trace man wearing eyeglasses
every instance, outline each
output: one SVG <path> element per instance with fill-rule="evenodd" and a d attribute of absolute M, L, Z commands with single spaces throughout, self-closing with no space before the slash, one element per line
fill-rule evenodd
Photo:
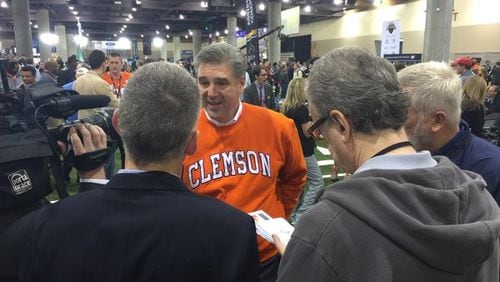
<path fill-rule="evenodd" d="M 240 95 L 244 89 L 246 63 L 240 51 L 230 44 L 219 43 L 207 46 L 201 50 L 195 61 L 198 77 L 198 85 L 203 107 L 198 122 L 198 137 L 197 150 L 193 155 L 185 157 L 183 168 L 183 182 L 197 193 L 217 198 L 247 213 L 262 210 L 273 217 L 288 218 L 296 204 L 305 180 L 305 162 L 302 152 L 299 137 L 293 121 L 279 113 L 249 104 L 240 102 Z M 258 235 L 258 242 L 260 262 L 260 281 L 275 281 L 280 258 L 277 249 Z"/>
<path fill-rule="evenodd" d="M 265 68 L 261 68 L 260 66 L 255 66 L 253 69 L 253 73 L 255 80 L 252 84 L 244 89 L 243 96 L 243 102 L 259 106 L 265 107 L 272 110 L 276 109 L 276 105 L 274 93 L 271 85 L 267 83 L 268 74 Z"/>
<path fill-rule="evenodd" d="M 333 184 L 326 189 L 319 202 L 302 216 L 284 252 L 279 271 L 279 281 L 376 281 L 499 281 L 499 256 L 500 212 L 493 199 L 485 188 L 484 180 L 475 173 L 462 171 L 445 157 L 432 157 L 428 151 L 417 152 L 408 141 L 403 126 L 407 117 L 409 98 L 401 90 L 394 67 L 386 60 L 357 47 L 346 47 L 333 50 L 315 63 L 309 78 L 309 101 L 314 124 L 310 130 L 317 129 L 321 132 L 336 163 L 353 175 L 347 180 Z"/>

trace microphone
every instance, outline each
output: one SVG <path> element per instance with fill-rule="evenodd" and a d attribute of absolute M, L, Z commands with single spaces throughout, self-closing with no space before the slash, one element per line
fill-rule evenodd
<path fill-rule="evenodd" d="M 47 100 L 44 105 L 49 111 L 66 112 L 70 112 L 85 109 L 90 109 L 104 107 L 108 105 L 111 100 L 109 96 L 103 95 L 74 95 L 72 96 L 68 96 L 54 97 Z"/>

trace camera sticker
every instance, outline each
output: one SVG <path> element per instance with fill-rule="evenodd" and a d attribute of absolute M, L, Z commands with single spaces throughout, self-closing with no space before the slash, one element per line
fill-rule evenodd
<path fill-rule="evenodd" d="M 16 195 L 22 194 L 30 190 L 32 190 L 32 182 L 26 170 L 22 169 L 8 175 L 8 178 L 11 184 L 13 190 Z"/>

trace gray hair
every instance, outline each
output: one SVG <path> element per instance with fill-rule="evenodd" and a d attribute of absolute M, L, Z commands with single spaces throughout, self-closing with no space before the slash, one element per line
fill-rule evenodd
<path fill-rule="evenodd" d="M 244 77 L 246 68 L 246 62 L 240 50 L 232 45 L 225 43 L 217 43 L 206 46 L 202 49 L 197 56 L 194 63 L 195 68 L 197 71 L 201 64 L 211 64 L 215 65 L 224 64 L 229 64 L 231 67 L 234 76 L 240 78 Z"/>
<path fill-rule="evenodd" d="M 308 94 L 309 100 L 320 116 L 327 117 L 330 111 L 336 109 L 343 113 L 348 119 L 354 131 L 369 134 L 384 129 L 390 129 L 399 130 L 407 119 L 408 99 L 402 92 L 396 76 L 395 68 L 387 60 L 373 55 L 360 47 L 345 47 L 333 50 L 317 61 L 311 71 L 308 86 Z"/>
<path fill-rule="evenodd" d="M 197 121 L 200 108 L 200 97 L 196 82 L 187 71 L 173 64 L 162 62 L 146 64 L 134 74 L 127 84 L 126 91 L 119 105 L 119 128 L 124 145 L 131 159 L 136 163 L 140 165 L 164 161 L 169 158 L 182 156 L 184 149 Z"/>
<path fill-rule="evenodd" d="M 410 66 L 402 70 L 398 74 L 398 79 L 404 90 L 410 98 L 412 108 L 416 110 L 420 117 L 428 117 L 437 110 L 444 110 L 447 115 L 447 121 L 452 126 L 458 126 L 461 114 L 462 86 L 461 80 L 454 70 L 444 63 L 432 62 L 428 62 Z"/>

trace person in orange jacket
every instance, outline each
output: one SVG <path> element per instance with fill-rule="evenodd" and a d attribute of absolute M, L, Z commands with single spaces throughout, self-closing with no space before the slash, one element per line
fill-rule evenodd
<path fill-rule="evenodd" d="M 262 209 L 273 217 L 288 218 L 296 204 L 305 181 L 306 168 L 299 137 L 293 121 L 278 113 L 265 108 L 240 102 L 240 96 L 244 88 L 246 63 L 240 51 L 230 44 L 219 43 L 210 45 L 201 50 L 196 59 L 195 66 L 198 75 L 197 79 L 203 106 L 198 123 L 198 148 L 194 154 L 185 158 L 183 168 L 183 181 L 197 193 L 215 197 L 247 213 Z M 270 243 L 259 236 L 258 240 L 261 269 L 260 275 L 261 281 L 275 281 L 280 259 L 276 248 Z"/>

